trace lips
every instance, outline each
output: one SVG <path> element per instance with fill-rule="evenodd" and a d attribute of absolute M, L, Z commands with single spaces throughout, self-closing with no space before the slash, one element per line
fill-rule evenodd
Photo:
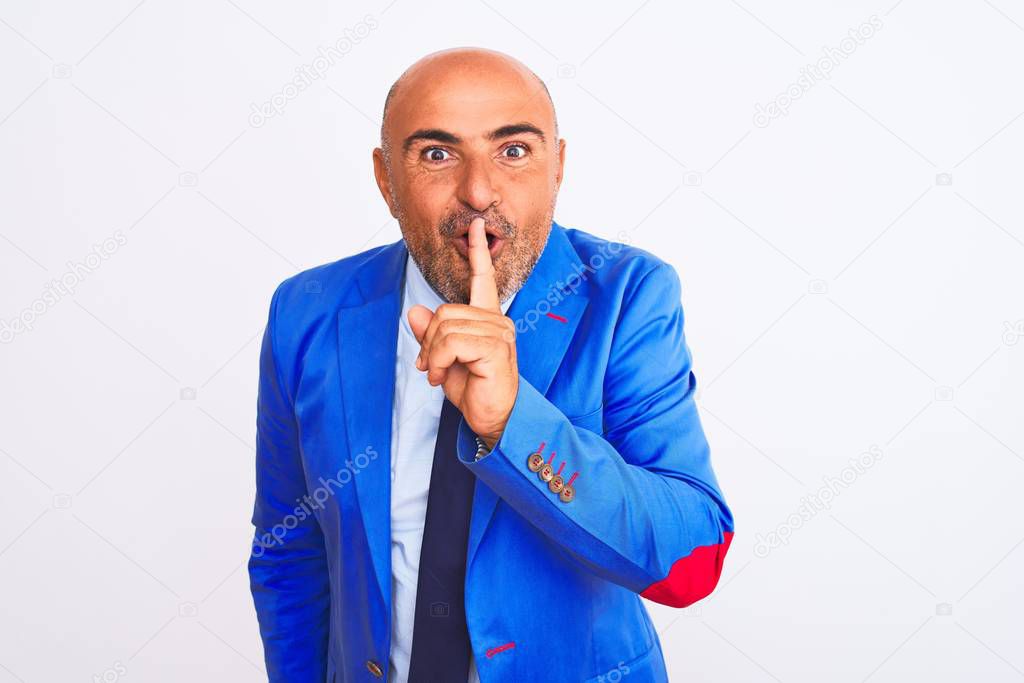
<path fill-rule="evenodd" d="M 485 232 L 488 244 L 488 250 L 492 260 L 495 260 L 501 253 L 507 240 L 499 235 L 497 231 L 489 224 L 485 224 Z M 455 236 L 451 238 L 454 243 L 457 250 L 464 258 L 468 260 L 469 247 L 468 236 L 468 223 L 465 228 L 460 230 Z"/>

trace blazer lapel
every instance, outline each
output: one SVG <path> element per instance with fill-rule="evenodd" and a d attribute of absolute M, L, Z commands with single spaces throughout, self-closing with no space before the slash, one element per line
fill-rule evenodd
<path fill-rule="evenodd" d="M 407 253 L 404 241 L 400 240 L 375 253 L 358 271 L 356 282 L 363 302 L 339 309 L 337 322 L 339 362 L 344 418 L 350 454 L 357 454 L 372 446 L 380 454 L 377 460 L 354 474 L 353 479 L 360 513 L 378 583 L 386 605 L 391 605 L 390 520 L 390 485 L 391 435 L 398 325 L 401 308 L 401 288 Z"/>
<path fill-rule="evenodd" d="M 575 293 L 566 284 L 572 278 L 586 278 L 586 270 L 566 235 L 563 227 L 553 222 L 547 243 L 536 265 L 506 313 L 516 324 L 517 357 L 520 375 L 542 394 L 546 393 L 562 361 L 588 303 L 587 297 L 582 294 L 583 288 L 577 285 Z M 467 573 L 499 498 L 488 486 L 477 480 L 474 492 L 474 498 L 467 552 Z"/>

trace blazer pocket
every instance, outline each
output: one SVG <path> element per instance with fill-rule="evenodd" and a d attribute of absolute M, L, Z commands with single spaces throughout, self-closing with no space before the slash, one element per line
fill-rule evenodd
<path fill-rule="evenodd" d="M 599 407 L 594 410 L 578 416 L 567 416 L 567 418 L 574 426 L 583 428 L 598 434 L 603 434 L 603 402 Z"/>

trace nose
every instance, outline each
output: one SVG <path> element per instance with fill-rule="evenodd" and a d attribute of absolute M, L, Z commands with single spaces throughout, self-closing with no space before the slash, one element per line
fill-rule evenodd
<path fill-rule="evenodd" d="M 500 196 L 492 180 L 489 160 L 468 159 L 463 165 L 461 170 L 462 174 L 458 187 L 458 199 L 472 209 L 479 212 L 486 212 L 492 205 L 497 206 L 500 202 Z"/>

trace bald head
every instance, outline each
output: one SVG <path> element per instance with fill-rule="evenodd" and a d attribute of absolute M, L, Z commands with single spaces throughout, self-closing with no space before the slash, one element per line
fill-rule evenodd
<path fill-rule="evenodd" d="M 563 172 L 566 143 L 558 137 L 554 108 L 546 87 L 533 71 L 508 55 L 480 48 L 455 48 L 429 54 L 408 68 L 389 90 L 381 128 L 381 146 L 373 151 L 374 174 L 382 196 L 399 224 L 410 255 L 434 290 L 450 303 L 468 303 L 470 270 L 465 248 L 468 227 L 475 218 L 484 218 L 499 296 L 504 302 L 525 282 L 543 250 L 552 226 L 554 207 Z"/>
<path fill-rule="evenodd" d="M 500 52 L 483 48 L 461 47 L 435 52 L 425 56 L 406 69 L 391 86 L 385 99 L 381 127 L 381 146 L 386 161 L 390 163 L 392 136 L 390 121 L 393 106 L 397 99 L 399 106 L 408 102 L 416 107 L 418 90 L 438 85 L 441 76 L 483 80 L 502 76 L 519 82 L 527 88 L 526 96 L 531 99 L 541 97 L 549 110 L 554 133 L 553 139 L 556 152 L 559 137 L 557 119 L 552 98 L 546 84 L 530 69 L 515 58 Z"/>

